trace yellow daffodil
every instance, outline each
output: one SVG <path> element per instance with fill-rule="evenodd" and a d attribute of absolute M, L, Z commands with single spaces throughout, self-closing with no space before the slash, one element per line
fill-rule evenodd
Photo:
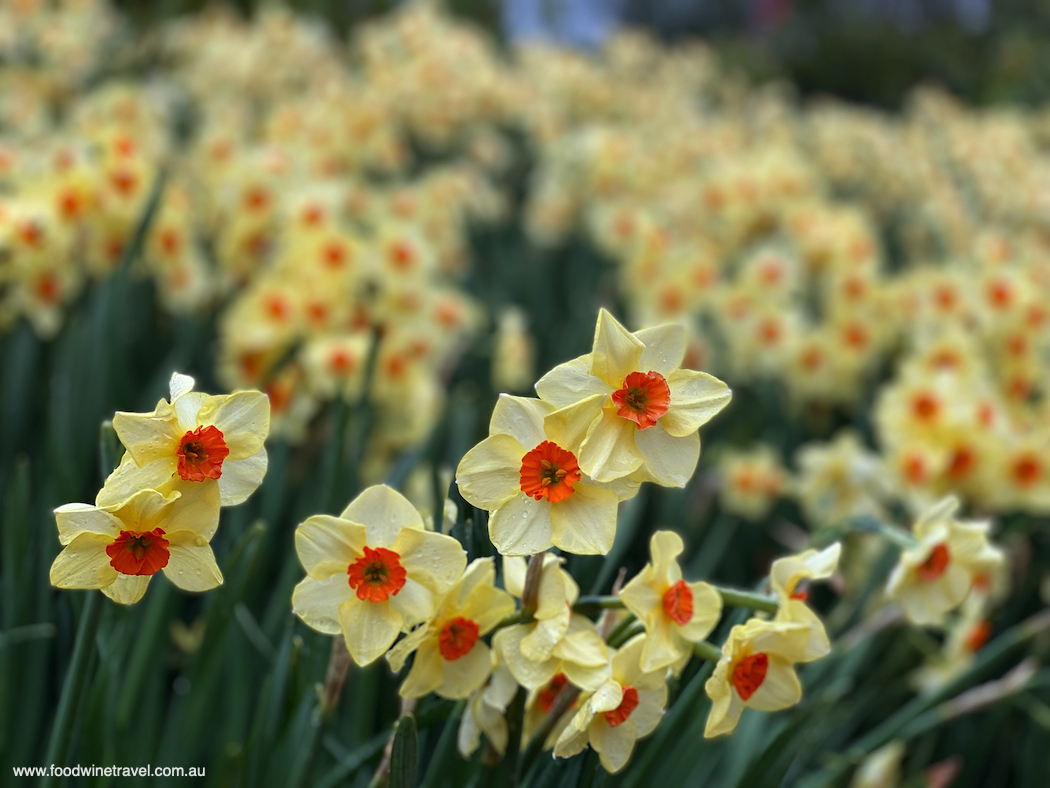
<path fill-rule="evenodd" d="M 171 402 L 161 399 L 152 413 L 117 413 L 113 420 L 114 429 L 127 450 L 119 466 L 111 475 L 96 501 L 101 506 L 113 504 L 142 489 L 156 488 L 174 479 L 178 488 L 216 481 L 223 507 L 243 502 L 261 483 L 267 469 L 267 455 L 263 444 L 269 429 L 270 408 L 267 396 L 255 390 L 212 396 L 192 390 L 195 381 L 190 377 L 176 373 L 170 383 Z"/>
<path fill-rule="evenodd" d="M 645 646 L 646 635 L 640 635 L 629 642 L 612 657 L 612 677 L 587 697 L 581 697 L 579 710 L 562 732 L 555 746 L 554 754 L 559 757 L 570 757 L 579 753 L 589 744 L 598 752 L 603 767 L 610 773 L 618 772 L 627 764 L 637 739 L 647 736 L 656 728 L 662 718 L 667 698 L 665 670 L 644 671 L 639 667 Z"/>
<path fill-rule="evenodd" d="M 566 449 L 575 453 L 582 471 L 601 483 L 631 475 L 666 486 L 684 486 L 694 471 L 700 452 L 699 428 L 727 405 L 732 394 L 724 383 L 708 374 L 680 368 L 686 349 L 686 332 L 682 326 L 668 325 L 630 333 L 604 309 L 599 312 L 592 352 L 555 367 L 535 385 L 540 398 L 560 409 L 546 417 L 547 432 L 558 435 Z"/>
<path fill-rule="evenodd" d="M 426 531 L 421 516 L 405 498 L 389 487 L 378 485 L 365 490 L 338 516 L 314 515 L 299 526 L 295 534 L 296 550 L 308 576 L 295 587 L 292 599 L 293 611 L 313 628 L 330 635 L 342 633 L 353 660 L 364 666 L 386 653 L 399 634 L 432 617 L 443 594 L 460 579 L 467 560 L 459 541 L 444 535 Z"/>
<path fill-rule="evenodd" d="M 703 735 L 708 738 L 733 732 L 745 707 L 763 711 L 778 711 L 794 705 L 801 699 L 802 689 L 793 666 L 806 655 L 811 629 L 804 624 L 753 619 L 744 624 L 733 627 L 722 649 L 722 655 L 704 688 L 713 703 Z"/>
<path fill-rule="evenodd" d="M 52 565 L 49 578 L 53 586 L 68 589 L 98 589 L 119 604 L 134 604 L 144 595 L 152 575 L 161 570 L 182 590 L 197 592 L 208 590 L 222 584 L 222 577 L 209 543 L 217 528 L 219 519 L 219 491 L 215 485 L 199 485 L 177 490 L 141 490 L 119 503 L 103 506 L 74 503 L 55 509 L 60 541 L 64 548 Z"/>
<path fill-rule="evenodd" d="M 518 690 L 518 685 L 507 668 L 496 662 L 486 683 L 472 694 L 461 719 L 457 737 L 457 746 L 460 753 L 468 761 L 480 744 L 480 736 L 482 732 L 494 750 L 501 754 L 505 751 L 509 738 L 509 734 L 506 717 L 506 710 Z"/>
<path fill-rule="evenodd" d="M 589 619 L 572 613 L 571 607 L 579 595 L 579 589 L 569 574 L 561 568 L 561 559 L 548 554 L 541 572 L 537 608 L 534 622 L 509 626 L 497 632 L 492 644 L 516 680 L 527 689 L 536 689 L 546 685 L 557 673 L 564 673 L 573 684 L 584 689 L 594 689 L 607 677 L 609 654 L 607 646 Z M 524 559 L 507 557 L 503 560 L 505 588 L 519 599 L 523 591 L 526 569 Z"/>
<path fill-rule="evenodd" d="M 432 692 L 450 699 L 465 699 L 488 679 L 492 658 L 491 651 L 481 638 L 493 629 L 500 620 L 514 612 L 516 604 L 510 595 L 494 586 L 495 570 L 493 558 L 479 558 L 469 565 L 460 581 L 446 593 L 433 617 L 413 631 L 390 651 L 388 659 L 393 670 L 400 671 L 409 655 L 415 652 L 413 664 L 400 689 L 401 697 L 420 697 Z"/>
<path fill-rule="evenodd" d="M 827 579 L 835 572 L 841 552 L 841 545 L 837 542 L 821 551 L 811 549 L 800 554 L 779 559 L 773 563 L 770 574 L 771 587 L 778 600 L 778 610 L 774 620 L 804 624 L 809 627 L 810 635 L 805 654 L 799 661 L 808 662 L 826 655 L 831 648 L 824 625 L 816 614 L 806 603 L 808 596 L 808 585 L 811 581 Z"/>
<path fill-rule="evenodd" d="M 1003 561 L 1002 551 L 988 542 L 989 522 L 964 522 L 953 519 L 960 502 L 949 495 L 923 514 L 914 525 L 913 534 L 919 543 L 914 547 L 904 550 L 888 582 L 887 593 L 900 603 L 906 617 L 915 624 L 937 626 L 943 622 L 945 615 L 963 602 L 976 581 L 980 582 L 994 574 Z"/>
<path fill-rule="evenodd" d="M 476 507 L 490 510 L 489 533 L 494 546 L 504 555 L 530 555 L 555 546 L 564 551 L 579 554 L 605 554 L 611 548 L 615 534 L 618 501 L 632 496 L 638 487 L 626 479 L 610 485 L 598 485 L 581 472 L 575 455 L 544 430 L 544 417 L 555 411 L 553 406 L 538 399 L 502 395 L 493 411 L 489 436 L 464 456 L 457 470 L 457 483 L 464 498 Z"/>
<path fill-rule="evenodd" d="M 641 670 L 647 672 L 686 662 L 692 652 L 692 644 L 705 639 L 717 624 L 722 612 L 722 598 L 712 586 L 703 582 L 686 583 L 676 560 L 684 548 L 681 537 L 672 531 L 657 531 L 650 539 L 651 562 L 621 590 L 620 597 L 625 605 L 645 626 L 647 635 L 641 655 Z"/>

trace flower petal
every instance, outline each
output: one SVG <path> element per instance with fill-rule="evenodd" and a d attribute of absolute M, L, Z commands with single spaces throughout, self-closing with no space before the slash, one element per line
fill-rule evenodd
<path fill-rule="evenodd" d="M 559 408 L 565 407 L 596 394 L 608 394 L 611 390 L 609 384 L 590 374 L 592 358 L 591 354 L 585 354 L 555 367 L 541 378 L 534 386 L 541 399 Z"/>
<path fill-rule="evenodd" d="M 339 620 L 349 653 L 356 663 L 362 667 L 371 663 L 383 655 L 393 644 L 401 630 L 402 624 L 402 617 L 392 606 L 390 602 L 375 602 L 359 600 L 355 595 L 340 605 L 338 610 Z"/>
<path fill-rule="evenodd" d="M 403 697 L 421 697 L 441 688 L 444 677 L 443 670 L 443 660 L 439 652 L 438 643 L 432 638 L 421 644 L 416 652 L 411 669 L 400 687 L 399 694 Z"/>
<path fill-rule="evenodd" d="M 163 571 L 172 582 L 184 591 L 203 592 L 221 585 L 223 579 L 212 550 L 205 538 L 187 531 L 179 531 L 167 535 L 169 542 L 169 561 Z"/>
<path fill-rule="evenodd" d="M 343 583 L 349 583 L 345 576 L 350 565 L 362 555 L 366 540 L 366 528 L 362 525 L 328 515 L 314 515 L 302 523 L 295 532 L 295 545 L 300 561 L 310 577 L 323 578 L 332 574 L 343 574 Z"/>
<path fill-rule="evenodd" d="M 93 589 L 105 587 L 114 582 L 118 574 L 111 564 L 105 548 L 114 541 L 112 537 L 89 532 L 82 532 L 70 541 L 54 560 L 50 570 L 50 581 L 53 586 L 66 589 Z"/>
<path fill-rule="evenodd" d="M 678 370 L 670 375 L 667 380 L 670 391 L 670 405 L 668 410 L 657 422 L 670 434 L 680 437 L 692 434 L 728 405 L 733 394 L 724 382 L 706 373 L 689 370 Z"/>
<path fill-rule="evenodd" d="M 494 409 L 490 422 L 490 435 L 505 434 L 511 436 L 527 451 L 546 440 L 543 430 L 543 420 L 546 415 L 555 410 L 554 406 L 540 399 L 514 396 L 506 394 L 501 394 Z"/>
<path fill-rule="evenodd" d="M 615 410 L 608 408 L 602 410 L 600 418 L 596 418 L 591 424 L 578 456 L 578 460 L 582 470 L 598 482 L 608 482 L 630 474 L 639 469 L 645 459 L 635 442 L 636 435 L 659 429 L 659 424 L 646 430 L 638 430 L 633 422 L 617 415 Z"/>
<path fill-rule="evenodd" d="M 179 397 L 191 391 L 196 383 L 193 377 L 175 372 L 172 376 L 169 382 L 170 401 L 174 402 Z"/>
<path fill-rule="evenodd" d="M 257 391 L 241 391 L 230 395 L 210 397 L 197 414 L 198 425 L 213 425 L 223 433 L 223 438 L 230 452 L 228 458 L 232 460 L 244 459 L 258 453 L 262 448 L 269 431 L 270 413 L 270 404 L 267 395 Z"/>
<path fill-rule="evenodd" d="M 478 640 L 470 652 L 455 660 L 442 660 L 444 678 L 436 693 L 442 697 L 453 699 L 464 699 L 483 685 L 488 678 L 491 671 L 491 653 L 489 648 L 482 640 Z"/>
<path fill-rule="evenodd" d="M 146 575 L 126 575 L 117 573 L 117 578 L 112 584 L 105 586 L 101 589 L 104 594 L 115 602 L 124 605 L 130 605 L 139 601 L 144 596 L 152 576 Z"/>
<path fill-rule="evenodd" d="M 640 358 L 638 371 L 656 371 L 666 378 L 681 367 L 687 348 L 687 332 L 681 324 L 667 324 L 641 330 L 634 334 L 645 346 Z"/>
<path fill-rule="evenodd" d="M 601 309 L 597 321 L 590 368 L 590 374 L 601 379 L 614 388 L 619 389 L 627 375 L 640 369 L 640 360 L 644 346 L 642 342 L 629 332 L 606 309 Z"/>
<path fill-rule="evenodd" d="M 375 485 L 366 489 L 352 501 L 340 515 L 342 519 L 365 525 L 367 529 L 367 544 L 371 547 L 390 547 L 403 529 L 425 530 L 422 518 L 410 502 L 402 495 L 386 485 Z"/>
<path fill-rule="evenodd" d="M 555 659 L 538 662 L 526 658 L 522 653 L 521 642 L 530 633 L 531 625 L 515 625 L 497 631 L 493 638 L 493 645 L 500 657 L 501 662 L 509 669 L 516 681 L 527 689 L 536 689 L 544 685 L 554 676 L 558 669 L 559 661 Z"/>
<path fill-rule="evenodd" d="M 606 555 L 613 545 L 616 529 L 618 502 L 617 494 L 611 490 L 577 483 L 570 497 L 550 506 L 553 545 L 564 551 L 580 555 Z"/>
<path fill-rule="evenodd" d="M 526 451 L 517 439 L 507 434 L 494 434 L 483 440 L 464 455 L 457 469 L 456 482 L 464 499 L 476 507 L 490 511 L 497 509 L 501 504 L 520 491 L 522 459 Z"/>
<path fill-rule="evenodd" d="M 307 577 L 295 586 L 292 597 L 292 610 L 309 626 L 325 634 L 336 635 L 342 631 L 339 619 L 339 607 L 356 594 L 350 586 L 346 574 L 333 574 L 321 579 Z"/>
<path fill-rule="evenodd" d="M 424 586 L 436 594 L 442 594 L 459 581 L 466 565 L 466 554 L 458 540 L 446 535 L 406 527 L 391 547 L 399 555 L 401 564 L 408 573 L 408 577 Z"/>
<path fill-rule="evenodd" d="M 599 393 L 552 412 L 545 417 L 543 428 L 547 438 L 559 446 L 578 455 L 582 444 L 592 426 L 602 416 L 602 408 L 608 398 L 607 394 Z"/>
<path fill-rule="evenodd" d="M 163 512 L 164 516 L 157 521 L 157 525 L 167 533 L 186 531 L 196 534 L 208 541 L 213 537 L 218 528 L 220 511 L 220 494 L 218 484 L 210 480 L 202 482 L 185 482 L 177 477 L 168 483 L 165 493 L 169 488 L 182 494 Z"/>
<path fill-rule="evenodd" d="M 659 422 L 654 426 L 644 430 L 637 430 L 634 436 L 635 443 L 644 460 L 644 473 L 661 486 L 684 487 L 692 476 L 697 464 L 700 452 L 700 443 L 699 434 L 695 432 L 685 437 L 674 437 L 663 429 L 662 424 Z"/>
<path fill-rule="evenodd" d="M 509 499 L 493 512 L 489 520 L 489 535 L 494 546 L 502 555 L 530 555 L 547 550 L 552 546 L 551 504 L 547 500 L 537 501 L 520 492 L 515 496 Z"/>
<path fill-rule="evenodd" d="M 60 544 L 69 545 L 79 534 L 94 534 L 106 537 L 108 544 L 117 538 L 123 527 L 123 522 L 109 512 L 87 504 L 74 503 L 61 506 L 55 510 Z"/>
<path fill-rule="evenodd" d="M 102 489 L 98 492 L 95 502 L 97 506 L 115 506 L 144 489 L 157 489 L 169 481 L 177 470 L 177 460 L 174 453 L 151 462 L 143 466 L 139 466 L 130 452 L 124 454 L 119 465 L 107 478 Z"/>
<path fill-rule="evenodd" d="M 603 718 L 596 718 L 590 729 L 590 742 L 592 746 L 599 754 L 601 763 L 605 770 L 611 774 L 619 771 L 625 766 L 631 755 L 637 736 L 636 725 L 630 716 L 621 724 L 615 727 L 608 725 Z"/>
<path fill-rule="evenodd" d="M 802 694 L 801 684 L 792 665 L 784 659 L 769 654 L 765 677 L 761 684 L 745 702 L 748 707 L 761 711 L 778 711 L 794 705 L 801 700 Z"/>
<path fill-rule="evenodd" d="M 178 419 L 171 405 L 166 400 L 160 400 L 152 413 L 139 413 L 117 412 L 113 418 L 113 426 L 119 438 L 139 466 L 144 466 L 160 458 L 174 455 L 179 440 L 185 432 L 179 430 Z"/>
<path fill-rule="evenodd" d="M 236 505 L 244 502 L 261 484 L 268 467 L 268 456 L 264 447 L 256 454 L 240 460 L 224 460 L 222 467 L 222 473 L 218 480 L 218 485 L 221 497 L 220 504 L 224 507 Z"/>

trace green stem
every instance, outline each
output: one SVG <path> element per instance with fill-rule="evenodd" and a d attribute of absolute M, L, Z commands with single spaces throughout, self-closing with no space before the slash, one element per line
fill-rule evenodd
<path fill-rule="evenodd" d="M 694 644 L 693 651 L 698 658 L 706 660 L 712 663 L 716 663 L 722 658 L 722 651 L 716 646 L 706 641 L 701 641 Z"/>
<path fill-rule="evenodd" d="M 66 675 L 44 763 L 62 766 L 67 762 L 70 744 L 75 732 L 76 706 L 88 677 L 88 667 L 93 651 L 102 608 L 101 603 L 101 592 L 89 591 L 82 612 L 72 659 Z M 54 784 L 54 776 L 47 774 L 40 785 L 47 786 Z"/>
<path fill-rule="evenodd" d="M 713 586 L 721 596 L 725 605 L 746 607 L 775 615 L 778 610 L 778 604 L 775 598 L 762 594 L 717 586 Z"/>
<path fill-rule="evenodd" d="M 608 636 L 607 641 L 611 643 L 618 640 L 637 618 L 632 614 L 628 614 L 613 630 Z"/>
<path fill-rule="evenodd" d="M 619 596 L 600 596 L 594 595 L 579 597 L 577 601 L 573 606 L 573 611 L 582 614 L 596 616 L 600 611 L 610 609 L 624 609 L 625 605 Z"/>
<path fill-rule="evenodd" d="M 542 750 L 546 741 L 563 715 L 571 708 L 580 694 L 581 690 L 573 685 L 567 685 L 557 696 L 544 721 L 537 732 L 529 743 L 522 760 L 521 773 L 523 777 L 527 776 L 531 767 Z"/>
<path fill-rule="evenodd" d="M 520 749 L 524 723 L 524 716 L 527 697 L 527 692 L 523 687 L 519 687 L 507 711 L 508 743 L 503 762 L 504 769 L 502 783 L 510 785 L 515 788 L 520 784 L 521 774 L 519 769 L 520 763 Z"/>
<path fill-rule="evenodd" d="M 636 622 L 633 626 L 623 629 L 616 637 L 610 636 L 607 642 L 610 647 L 618 648 L 630 640 L 635 636 L 644 632 L 645 628 L 643 624 Z"/>

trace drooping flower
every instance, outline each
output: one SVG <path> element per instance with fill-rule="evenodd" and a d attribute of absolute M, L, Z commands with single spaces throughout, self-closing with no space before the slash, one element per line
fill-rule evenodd
<path fill-rule="evenodd" d="M 469 759 L 480 744 L 480 734 L 484 734 L 489 743 L 496 752 L 501 754 L 505 751 L 509 739 L 506 712 L 518 689 L 518 685 L 509 671 L 496 660 L 495 653 L 491 652 L 495 663 L 486 683 L 475 691 L 468 700 L 466 708 L 461 719 L 457 737 L 457 747 L 463 758 Z"/>
<path fill-rule="evenodd" d="M 647 672 L 686 662 L 692 652 L 692 644 L 702 640 L 713 630 L 721 615 L 723 599 L 712 586 L 703 582 L 686 583 L 676 560 L 684 548 L 681 537 L 672 531 L 658 531 L 651 536 L 650 546 L 651 560 L 638 575 L 625 585 L 620 594 L 625 606 L 645 625 L 647 636 L 641 654 L 641 670 Z"/>
<path fill-rule="evenodd" d="M 608 675 L 609 653 L 608 648 L 590 620 L 583 616 L 572 613 L 571 607 L 579 596 L 579 589 L 572 577 L 561 567 L 562 560 L 550 554 L 545 557 L 539 583 L 538 604 L 533 622 L 505 627 L 497 632 L 493 639 L 493 646 L 518 683 L 531 690 L 545 686 L 557 673 L 564 673 L 573 684 L 583 689 L 596 689 Z M 517 597 L 522 596 L 526 570 L 524 559 L 506 556 L 503 561 L 505 586 L 508 592 Z"/>
<path fill-rule="evenodd" d="M 752 619 L 746 623 L 733 627 L 722 648 L 722 655 L 704 688 L 713 702 L 704 733 L 707 738 L 733 732 L 745 707 L 763 711 L 776 711 L 795 705 L 801 699 L 802 689 L 793 666 L 806 655 L 810 634 L 809 626 L 798 623 Z"/>
<path fill-rule="evenodd" d="M 978 578 L 992 576 L 1004 560 L 1002 551 L 988 542 L 989 522 L 963 522 L 954 518 L 960 502 L 954 496 L 948 496 L 926 511 L 913 525 L 913 534 L 919 543 L 914 547 L 904 550 L 889 579 L 887 593 L 900 603 L 906 617 L 915 624 L 937 626 L 942 623 L 946 614 L 961 604 Z"/>
<path fill-rule="evenodd" d="M 693 473 L 699 456 L 699 428 L 728 404 L 732 394 L 723 382 L 707 374 L 680 368 L 686 349 L 686 333 L 682 326 L 668 325 L 630 333 L 604 309 L 599 312 L 592 352 L 555 367 L 535 385 L 540 398 L 559 409 L 546 417 L 545 426 L 549 434 L 558 434 L 563 446 L 577 455 L 581 471 L 601 483 L 629 476 L 667 486 L 684 486 Z"/>
<path fill-rule="evenodd" d="M 557 757 L 570 757 L 582 751 L 588 744 L 598 752 L 603 766 L 610 773 L 618 772 L 627 764 L 636 740 L 650 734 L 661 721 L 667 698 L 667 690 L 664 669 L 646 671 L 640 668 L 641 656 L 645 646 L 646 635 L 638 635 L 612 657 L 612 676 L 589 696 L 581 697 L 579 710 L 562 732 L 555 746 L 554 753 Z"/>
<path fill-rule="evenodd" d="M 469 565 L 460 581 L 445 594 L 432 618 L 410 633 L 391 650 L 388 659 L 393 670 L 399 672 L 410 654 L 415 653 L 413 664 L 400 689 L 401 697 L 420 697 L 432 692 L 450 699 L 465 699 L 487 681 L 492 661 L 491 651 L 481 638 L 493 629 L 500 620 L 514 612 L 516 604 L 510 595 L 494 586 L 495 568 L 492 558 L 479 558 Z"/>
<path fill-rule="evenodd" d="M 201 592 L 222 584 L 222 576 L 209 543 L 219 524 L 219 491 L 215 485 L 198 485 L 181 489 L 141 490 L 120 502 L 104 506 L 73 503 L 55 509 L 60 541 L 65 547 L 52 564 L 49 578 L 53 586 L 68 589 L 100 589 L 109 597 L 120 604 L 133 604 L 143 596 L 153 575 L 162 570 L 174 584 L 186 591 Z"/>
<path fill-rule="evenodd" d="M 458 540 L 425 530 L 422 517 L 404 497 L 389 487 L 378 485 L 364 490 L 339 516 L 313 515 L 298 527 L 295 538 L 296 550 L 308 576 L 295 587 L 292 599 L 293 611 L 311 627 L 327 634 L 343 634 L 350 654 L 358 665 L 368 665 L 388 650 L 399 633 L 433 617 L 442 596 L 460 579 L 467 560 Z"/>
<path fill-rule="evenodd" d="M 774 620 L 801 623 L 810 627 L 810 635 L 805 654 L 800 662 L 808 662 L 826 655 L 831 648 L 824 625 L 816 614 L 807 604 L 809 582 L 829 578 L 835 572 L 841 552 L 841 545 L 837 542 L 818 552 L 813 549 L 774 561 L 770 573 L 771 587 L 778 600 L 778 610 Z"/>
<path fill-rule="evenodd" d="M 530 555 L 555 546 L 565 551 L 580 554 L 605 554 L 611 548 L 614 536 L 618 501 L 632 496 L 638 486 L 626 480 L 610 485 L 599 485 L 582 473 L 575 454 L 559 443 L 558 436 L 544 431 L 544 417 L 554 411 L 554 407 L 538 399 L 501 395 L 493 412 L 489 436 L 464 456 L 457 470 L 457 483 L 464 498 L 475 506 L 492 511 L 488 529 L 493 543 L 503 555 Z"/>
<path fill-rule="evenodd" d="M 142 489 L 157 488 L 174 479 L 177 487 L 217 481 L 222 507 L 242 503 L 260 484 L 267 468 L 267 454 L 263 445 L 269 429 L 270 408 L 267 396 L 259 391 L 243 391 L 228 395 L 210 395 L 193 391 L 193 378 L 175 373 L 170 382 L 171 401 L 160 400 L 152 413 L 117 413 L 113 420 L 114 429 L 127 450 L 119 466 L 110 476 L 96 500 L 100 506 L 113 504 Z"/>

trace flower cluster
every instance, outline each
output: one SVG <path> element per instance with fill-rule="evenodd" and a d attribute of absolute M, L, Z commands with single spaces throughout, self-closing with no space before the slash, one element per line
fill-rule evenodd
<path fill-rule="evenodd" d="M 170 401 L 161 399 L 152 413 L 116 413 L 112 426 L 126 450 L 118 467 L 108 476 L 93 505 L 76 503 L 62 506 L 55 511 L 62 550 L 50 569 L 51 584 L 65 589 L 101 589 L 104 594 L 120 604 L 133 604 L 143 597 L 153 575 L 162 570 L 181 589 L 200 593 L 222 584 L 222 576 L 209 543 L 219 526 L 220 507 L 242 503 L 260 484 L 268 467 L 264 443 L 269 427 L 269 403 L 265 395 L 253 390 L 215 396 L 193 391 L 194 379 L 177 373 L 170 380 Z"/>

